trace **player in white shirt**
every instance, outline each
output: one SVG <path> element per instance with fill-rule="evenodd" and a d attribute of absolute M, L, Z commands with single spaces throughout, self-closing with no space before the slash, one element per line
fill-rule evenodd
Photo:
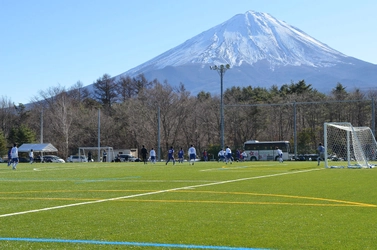
<path fill-rule="evenodd" d="M 225 156 L 224 158 L 225 154 L 225 152 L 222 148 L 218 153 L 218 162 L 222 161 L 223 163 L 225 160 Z"/>
<path fill-rule="evenodd" d="M 282 150 L 277 147 L 276 148 L 279 160 L 280 163 L 284 162 L 283 161 L 283 154 Z"/>
<path fill-rule="evenodd" d="M 231 165 L 232 163 L 232 154 L 231 149 L 227 146 L 225 151 L 226 165 L 229 161 Z"/>
<path fill-rule="evenodd" d="M 241 155 L 242 155 L 242 159 L 243 161 L 247 160 L 247 156 L 248 156 L 246 152 L 244 150 Z"/>
<path fill-rule="evenodd" d="M 194 164 L 196 157 L 196 150 L 193 145 L 191 145 L 188 151 L 189 159 L 189 164 L 195 165 Z"/>
<path fill-rule="evenodd" d="M 30 164 L 32 164 L 34 160 L 34 158 L 33 149 L 31 149 L 29 153 Z"/>
<path fill-rule="evenodd" d="M 14 170 L 16 170 L 16 167 L 19 161 L 18 156 L 18 149 L 16 144 L 15 143 L 12 149 L 11 150 L 11 151 L 12 165 L 13 163 L 12 168 Z"/>
<path fill-rule="evenodd" d="M 150 159 L 151 163 L 155 164 L 156 162 L 156 153 L 153 147 L 150 151 Z"/>

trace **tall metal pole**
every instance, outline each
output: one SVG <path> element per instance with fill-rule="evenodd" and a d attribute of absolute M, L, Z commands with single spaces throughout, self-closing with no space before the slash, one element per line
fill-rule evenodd
<path fill-rule="evenodd" d="M 223 76 L 224 72 L 223 67 L 221 67 L 220 71 L 221 87 L 221 93 L 220 114 L 220 118 L 221 136 L 221 146 L 223 150 L 224 148 L 224 116 L 223 99 Z M 220 65 L 222 66 L 224 65 Z"/>
<path fill-rule="evenodd" d="M 161 161 L 161 157 L 160 144 L 160 107 L 158 107 L 158 140 L 157 145 L 158 143 L 157 147 L 158 153 L 158 161 Z"/>
<path fill-rule="evenodd" d="M 100 162 L 100 109 L 98 109 L 98 162 Z"/>
<path fill-rule="evenodd" d="M 41 111 L 41 117 L 40 124 L 41 128 L 40 133 L 40 143 L 42 144 L 44 139 L 43 138 L 43 108 Z"/>
<path fill-rule="evenodd" d="M 296 104 L 296 100 L 293 104 L 294 120 L 294 155 L 296 160 L 297 158 L 297 147 L 298 149 L 297 142 L 297 118 L 296 113 L 297 115 Z"/>
<path fill-rule="evenodd" d="M 210 66 L 211 71 L 212 70 L 216 70 L 220 75 L 221 90 L 220 97 L 220 127 L 221 135 L 220 133 L 221 148 L 224 149 L 224 112 L 223 93 L 223 77 L 227 69 L 228 70 L 230 67 L 229 63 L 224 66 L 225 65 L 218 65 L 220 66 L 214 65 L 216 66 Z"/>

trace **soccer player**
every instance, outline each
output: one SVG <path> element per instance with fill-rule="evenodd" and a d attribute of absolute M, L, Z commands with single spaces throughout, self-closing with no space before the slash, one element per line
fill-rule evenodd
<path fill-rule="evenodd" d="M 182 148 L 181 148 L 179 152 L 178 153 L 178 161 L 179 163 L 183 163 L 184 156 L 184 152 Z"/>
<path fill-rule="evenodd" d="M 155 164 L 156 162 L 156 153 L 153 147 L 150 151 L 150 158 L 152 163 Z"/>
<path fill-rule="evenodd" d="M 196 158 L 196 150 L 193 145 L 191 145 L 188 151 L 189 158 L 189 162 L 190 166 L 192 164 L 193 166 Z"/>
<path fill-rule="evenodd" d="M 226 163 L 227 165 L 229 161 L 231 165 L 232 163 L 232 154 L 231 150 L 227 145 L 225 152 Z"/>
<path fill-rule="evenodd" d="M 32 164 L 34 160 L 33 149 L 31 149 L 29 153 L 30 164 Z"/>
<path fill-rule="evenodd" d="M 282 150 L 277 147 L 276 148 L 279 160 L 280 163 L 283 163 L 283 155 Z"/>
<path fill-rule="evenodd" d="M 218 153 L 218 163 L 220 161 L 224 162 L 225 160 L 225 152 L 222 148 Z"/>
<path fill-rule="evenodd" d="M 174 152 L 174 150 L 172 146 L 171 147 L 168 151 L 168 160 L 166 162 L 166 166 L 171 159 L 173 161 L 173 165 L 175 165 Z"/>
<path fill-rule="evenodd" d="M 246 160 L 248 155 L 247 154 L 244 150 L 241 155 L 242 156 L 242 160 L 245 161 Z"/>
<path fill-rule="evenodd" d="M 12 157 L 11 152 L 12 148 L 9 148 L 8 155 L 8 167 L 11 165 L 12 161 Z"/>
<path fill-rule="evenodd" d="M 107 161 L 107 152 L 105 151 L 103 151 L 103 156 L 102 161 L 105 162 Z"/>
<path fill-rule="evenodd" d="M 239 149 L 237 149 L 236 152 L 236 159 L 237 161 L 241 161 L 241 153 Z"/>
<path fill-rule="evenodd" d="M 204 161 L 207 161 L 208 159 L 208 154 L 206 150 L 204 150 L 203 153 L 203 157 Z"/>
<path fill-rule="evenodd" d="M 15 142 L 14 145 L 11 150 L 12 165 L 13 163 L 12 168 L 14 170 L 16 170 L 16 167 L 19 161 L 18 156 L 18 150 L 17 145 Z"/>
<path fill-rule="evenodd" d="M 324 161 L 324 153 L 325 149 L 320 142 L 319 145 L 317 149 L 319 155 L 318 156 L 318 167 L 320 164 L 320 160 L 323 159 Z"/>
<path fill-rule="evenodd" d="M 142 146 L 141 153 L 143 162 L 145 163 L 143 164 L 147 164 L 147 150 L 143 144 Z"/>

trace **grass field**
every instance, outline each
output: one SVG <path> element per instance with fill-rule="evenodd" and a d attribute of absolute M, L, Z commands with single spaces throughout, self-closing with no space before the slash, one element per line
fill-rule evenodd
<path fill-rule="evenodd" d="M 244 162 L 229 164 L 213 162 L 198 162 L 192 166 L 187 163 L 177 165 L 130 163 L 113 163 L 19 164 L 17 170 L 13 171 L 5 164 L 0 164 L 0 249 L 281 249 L 375 249 L 377 244 L 377 194 L 376 189 L 377 169 L 326 169 L 314 162 Z"/>

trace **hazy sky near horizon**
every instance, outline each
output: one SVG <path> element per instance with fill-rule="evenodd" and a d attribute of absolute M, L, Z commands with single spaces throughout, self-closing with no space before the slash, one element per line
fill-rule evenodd
<path fill-rule="evenodd" d="M 239 14 L 243 14 L 250 10 L 269 13 L 276 18 L 300 29 L 309 35 L 346 55 L 377 64 L 377 54 L 375 25 L 377 24 L 377 1 L 373 0 L 350 1 L 346 0 L 244 0 L 227 1 L 223 0 L 192 0 L 188 1 L 166 0 L 6 0 L 0 0 L 0 27 L 1 31 L 0 48 L 0 97 L 5 97 L 16 104 L 21 103 L 27 104 L 42 91 L 58 86 L 69 88 L 80 80 L 85 86 L 93 83 L 105 73 L 116 76 L 149 60 L 201 33 Z"/>

